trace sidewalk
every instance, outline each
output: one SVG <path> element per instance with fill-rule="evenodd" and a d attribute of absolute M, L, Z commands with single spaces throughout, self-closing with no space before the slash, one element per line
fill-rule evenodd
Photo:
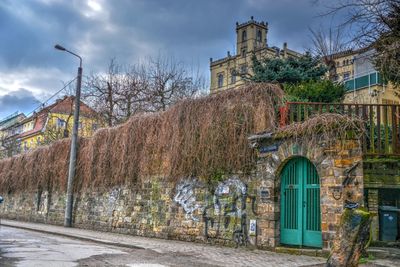
<path fill-rule="evenodd" d="M 205 244 L 152 238 L 148 238 L 135 236 L 73 228 L 65 228 L 60 226 L 23 222 L 1 219 L 1 226 L 8 226 L 64 236 L 89 241 L 97 242 L 108 245 L 135 248 L 147 249 L 155 251 L 159 253 L 183 253 L 202 258 L 219 266 L 286 266 L 290 267 L 295 266 L 319 266 L 327 261 L 327 259 L 302 255 L 293 255 L 260 250 L 251 250 L 244 248 L 235 249 L 234 248 L 214 246 Z"/>
<path fill-rule="evenodd" d="M 244 248 L 234 248 L 215 246 L 205 244 L 143 237 L 104 232 L 75 228 L 67 228 L 59 226 L 1 219 L 1 225 L 53 234 L 87 241 L 96 242 L 107 245 L 139 249 L 147 249 L 155 251 L 159 253 L 186 253 L 198 257 L 205 258 L 212 262 L 221 266 L 266 266 L 266 262 L 270 266 L 323 266 L 327 259 L 302 255 L 293 255 L 260 250 L 251 250 Z M 388 248 L 373 248 L 368 249 L 375 258 L 363 266 L 400 266 L 400 249 Z"/>

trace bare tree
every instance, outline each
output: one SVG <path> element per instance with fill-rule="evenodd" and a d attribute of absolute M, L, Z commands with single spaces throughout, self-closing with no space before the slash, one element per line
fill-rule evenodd
<path fill-rule="evenodd" d="M 400 45 L 400 0 L 339 0 L 333 5 L 325 15 L 333 14 L 344 13 L 346 19 L 340 26 L 349 28 L 352 35 L 352 41 L 360 47 L 368 47 L 375 50 L 373 57 L 375 60 L 375 67 L 388 79 L 396 84 L 400 85 L 400 64 L 399 66 L 400 53 L 399 49 Z"/>
<path fill-rule="evenodd" d="M 311 34 L 312 46 L 311 50 L 313 54 L 321 58 L 326 66 L 328 67 L 329 74 L 329 78 L 332 79 L 336 73 L 336 66 L 334 58 L 335 54 L 345 51 L 350 49 L 350 45 L 347 44 L 344 40 L 342 29 L 340 28 L 333 29 L 332 27 L 326 31 L 321 27 L 317 29 L 310 28 L 309 30 Z"/>
<path fill-rule="evenodd" d="M 117 99 L 117 103 L 119 112 L 119 116 L 122 120 L 126 120 L 128 118 L 132 115 L 136 113 L 142 112 L 144 109 L 144 103 L 146 100 L 146 96 L 145 92 L 149 91 L 149 81 L 147 72 L 143 65 L 133 65 L 128 67 L 127 67 L 123 75 L 120 77 L 122 86 L 121 85 L 120 90 L 116 91 Z"/>
<path fill-rule="evenodd" d="M 391 81 L 398 86 L 400 86 L 400 0 L 398 4 L 393 4 L 389 13 L 387 17 L 383 18 L 383 19 L 389 30 L 382 34 L 376 43 L 375 48 L 377 52 L 377 56 L 375 59 L 375 65 L 381 72 L 386 79 Z"/>
<path fill-rule="evenodd" d="M 153 111 L 166 110 L 171 105 L 182 99 L 195 97 L 194 96 L 198 93 L 202 86 L 202 78 L 198 73 L 195 75 L 191 75 L 182 63 L 177 62 L 173 57 L 158 56 L 156 59 L 149 58 L 147 69 L 150 82 L 149 90 L 146 91 L 148 102 L 146 106 L 149 111 Z"/>
<path fill-rule="evenodd" d="M 333 2 L 333 5 L 328 7 L 328 11 L 324 15 L 344 14 L 345 20 L 338 26 L 343 27 L 348 27 L 351 31 L 354 43 L 358 44 L 361 47 L 369 46 L 377 41 L 381 38 L 381 36 L 391 30 L 390 24 L 388 26 L 387 18 L 393 9 L 393 6 L 397 6 L 400 5 L 400 0 L 340 0 Z"/>
<path fill-rule="evenodd" d="M 5 136 L 1 136 L 0 141 L 0 159 L 10 157 L 20 152 L 20 147 L 17 138 L 9 137 Z"/>
<path fill-rule="evenodd" d="M 126 120 L 131 116 L 137 113 L 144 112 L 153 112 L 167 109 L 171 105 L 182 99 L 189 98 L 196 96 L 205 86 L 204 78 L 197 72 L 191 72 L 181 63 L 177 62 L 174 58 L 170 57 L 158 56 L 156 59 L 149 58 L 144 62 L 128 66 L 123 66 L 117 63 L 114 59 L 110 62 L 107 74 L 92 74 L 87 80 L 83 96 L 96 110 L 106 118 L 109 127 Z"/>
<path fill-rule="evenodd" d="M 98 112 L 104 116 L 107 122 L 108 126 L 113 126 L 115 122 L 118 118 L 116 111 L 117 105 L 116 95 L 121 86 L 121 82 L 118 77 L 120 74 L 120 66 L 116 62 L 114 58 L 109 62 L 108 71 L 106 74 L 91 74 L 87 79 L 85 83 L 82 97 L 92 105 L 96 110 Z"/>

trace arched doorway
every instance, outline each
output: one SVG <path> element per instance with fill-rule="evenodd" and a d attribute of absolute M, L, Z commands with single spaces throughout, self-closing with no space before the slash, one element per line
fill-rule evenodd
<path fill-rule="evenodd" d="M 315 166 L 307 159 L 303 157 L 296 157 L 287 162 L 281 173 L 281 235 L 280 239 L 282 244 L 316 247 L 322 247 L 321 220 L 320 197 L 320 180 Z"/>

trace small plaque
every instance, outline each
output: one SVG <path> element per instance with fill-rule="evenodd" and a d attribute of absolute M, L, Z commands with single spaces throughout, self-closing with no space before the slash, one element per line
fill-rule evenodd
<path fill-rule="evenodd" d="M 249 235 L 251 236 L 255 236 L 256 234 L 256 220 L 250 220 L 249 231 Z"/>
<path fill-rule="evenodd" d="M 265 153 L 275 151 L 277 151 L 279 147 L 277 144 L 275 144 L 273 145 L 260 147 L 259 150 L 260 153 Z"/>
<path fill-rule="evenodd" d="M 261 202 L 265 202 L 264 203 L 268 201 L 270 198 L 270 191 L 269 189 L 265 187 L 261 187 L 260 190 L 260 196 Z"/>

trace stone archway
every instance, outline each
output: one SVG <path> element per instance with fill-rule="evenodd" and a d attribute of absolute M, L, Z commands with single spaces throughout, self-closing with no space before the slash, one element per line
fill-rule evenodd
<path fill-rule="evenodd" d="M 260 209 L 266 211 L 261 215 L 263 223 L 260 227 L 261 234 L 258 238 L 268 246 L 275 247 L 282 244 L 281 239 L 280 223 L 281 217 L 281 182 L 280 175 L 286 164 L 295 157 L 302 157 L 306 158 L 313 164 L 320 179 L 321 236 L 322 236 L 322 248 L 327 250 L 331 248 L 331 242 L 334 239 L 346 199 L 350 198 L 354 201 L 362 204 L 363 194 L 362 163 L 361 165 L 362 153 L 358 140 L 346 140 L 342 145 L 334 147 L 322 142 L 317 145 L 311 145 L 298 139 L 275 139 L 271 134 L 255 136 L 251 141 L 258 151 L 258 162 L 257 173 L 260 179 L 260 200 L 259 205 Z M 263 191 L 270 192 L 270 197 L 267 201 L 263 201 Z M 353 182 L 345 188 L 344 183 L 350 176 Z"/>

